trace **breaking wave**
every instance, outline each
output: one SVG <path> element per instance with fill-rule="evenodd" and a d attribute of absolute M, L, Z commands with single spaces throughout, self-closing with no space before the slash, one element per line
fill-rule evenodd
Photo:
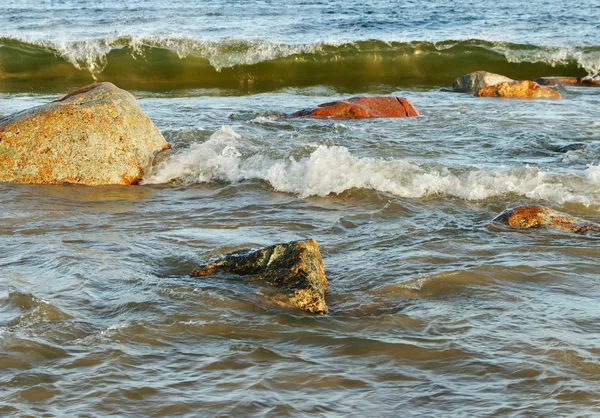
<path fill-rule="evenodd" d="M 123 87 L 153 90 L 176 88 L 223 88 L 267 90 L 293 86 L 328 85 L 359 89 L 371 85 L 384 84 L 402 86 L 449 85 L 455 77 L 476 70 L 487 70 L 518 79 L 553 75 L 598 76 L 600 69 L 600 46 L 574 47 L 556 47 L 486 41 L 475 39 L 465 40 L 394 42 L 375 40 L 334 43 L 288 44 L 232 38 L 215 41 L 204 41 L 189 37 L 142 37 L 126 36 L 76 42 L 54 42 L 8 37 L 0 38 L 0 81 L 7 82 L 40 81 L 68 82 L 79 84 L 93 80 L 109 80 Z"/>
<path fill-rule="evenodd" d="M 448 167 L 443 165 L 413 161 L 354 156 L 346 147 L 318 145 L 307 155 L 301 158 L 287 157 L 272 157 L 245 144 L 242 137 L 226 125 L 213 134 L 208 140 L 169 157 L 158 164 L 145 180 L 144 184 L 156 184 L 173 182 L 188 183 L 199 183 L 222 181 L 234 183 L 249 180 L 259 180 L 267 182 L 277 191 L 291 193 L 303 197 L 337 194 L 354 188 L 375 190 L 401 197 L 415 198 L 447 196 L 469 200 L 481 200 L 511 194 L 558 203 L 574 202 L 586 205 L 600 204 L 600 166 L 590 165 L 584 170 L 571 173 L 544 171 L 539 168 L 527 166 L 518 168 L 486 169 L 471 167 Z"/>

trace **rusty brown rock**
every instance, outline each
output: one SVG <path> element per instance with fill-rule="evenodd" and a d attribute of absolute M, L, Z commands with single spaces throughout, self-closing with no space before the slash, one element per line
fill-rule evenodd
<path fill-rule="evenodd" d="M 157 153 L 168 148 L 168 144 L 151 120 L 144 114 L 131 94 L 107 82 L 90 84 L 51 103 L 8 116 L 0 120 L 0 182 L 38 183 L 48 184 L 65 182 L 90 185 L 113 184 L 130 185 L 139 181 Z"/>
<path fill-rule="evenodd" d="M 545 86 L 554 86 L 558 85 L 571 86 L 599 87 L 600 87 L 600 80 L 589 78 L 585 78 L 562 76 L 553 76 L 551 77 L 542 77 L 535 80 L 538 84 Z"/>
<path fill-rule="evenodd" d="M 550 88 L 541 86 L 533 81 L 527 80 L 522 81 L 502 82 L 495 85 L 480 89 L 476 95 L 480 97 L 493 97 L 516 98 L 561 98 L 560 93 Z"/>
<path fill-rule="evenodd" d="M 503 82 L 509 82 L 513 80 L 505 76 L 485 71 L 477 71 L 459 77 L 454 80 L 452 87 L 454 91 L 462 92 L 475 93 L 481 89 L 490 86 Z"/>
<path fill-rule="evenodd" d="M 279 244 L 253 251 L 242 250 L 227 254 L 224 258 L 209 264 L 201 266 L 191 273 L 190 277 L 199 277 L 222 273 L 226 273 L 244 276 L 248 276 L 252 279 L 262 281 L 280 290 L 289 300 L 292 305 L 308 312 L 323 314 L 329 312 L 325 299 L 325 292 L 327 284 L 323 263 L 317 243 L 313 238 L 306 241 L 296 241 L 285 244 Z"/>
<path fill-rule="evenodd" d="M 493 221 L 503 223 L 515 228 L 528 228 L 551 227 L 566 232 L 581 233 L 585 233 L 589 231 L 600 232 L 600 225 L 560 212 L 544 206 L 522 206 L 509 209 L 497 216 Z"/>
<path fill-rule="evenodd" d="M 291 117 L 325 118 L 338 119 L 382 118 L 395 118 L 419 116 L 418 112 L 406 98 L 383 96 L 379 97 L 354 97 L 349 99 L 321 104 L 316 108 L 299 111 L 292 114 Z"/>

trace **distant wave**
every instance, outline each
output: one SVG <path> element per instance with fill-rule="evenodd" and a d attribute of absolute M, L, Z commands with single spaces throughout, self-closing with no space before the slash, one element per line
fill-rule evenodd
<path fill-rule="evenodd" d="M 125 88 L 149 89 L 192 88 L 249 88 L 264 90 L 293 86 L 323 85 L 360 87 L 381 84 L 404 86 L 449 85 L 455 77 L 479 69 L 500 73 L 518 79 L 553 75 L 598 76 L 600 72 L 600 46 L 576 47 L 556 47 L 496 42 L 475 39 L 455 41 L 427 42 L 387 42 L 376 40 L 340 43 L 286 44 L 230 38 L 217 41 L 204 41 L 188 37 L 137 37 L 129 36 L 76 42 L 56 42 L 22 39 L 11 37 L 0 38 L 0 82 L 17 82 L 70 81 L 76 84 L 92 80 L 110 80 Z"/>
<path fill-rule="evenodd" d="M 480 200 L 513 194 L 529 198 L 557 203 L 574 202 L 586 205 L 600 205 L 600 166 L 592 165 L 578 173 L 554 173 L 531 167 L 497 169 L 463 168 L 394 159 L 385 159 L 354 156 L 346 147 L 317 145 L 310 154 L 300 159 L 290 158 L 273 158 L 244 145 L 243 138 L 229 127 L 223 127 L 202 143 L 196 144 L 171 156 L 157 165 L 144 182 L 149 185 L 172 182 L 199 183 L 215 181 L 238 182 L 246 180 L 259 180 L 267 182 L 277 191 L 291 193 L 304 197 L 336 194 L 355 188 L 376 190 L 401 197 L 414 198 L 448 196 L 469 200 Z"/>

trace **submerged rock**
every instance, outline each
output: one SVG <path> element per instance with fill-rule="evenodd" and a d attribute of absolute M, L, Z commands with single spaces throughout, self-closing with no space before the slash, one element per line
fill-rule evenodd
<path fill-rule="evenodd" d="M 452 86 L 453 90 L 460 92 L 477 93 L 480 89 L 503 82 L 509 82 L 513 80 L 505 76 L 484 71 L 477 71 L 462 76 L 455 79 Z"/>
<path fill-rule="evenodd" d="M 586 145 L 582 143 L 572 143 L 574 144 L 570 144 L 563 146 L 559 147 L 555 149 L 556 152 L 565 153 L 569 151 L 583 150 L 586 149 Z"/>
<path fill-rule="evenodd" d="M 500 222 L 516 228 L 528 228 L 551 227 L 565 232 L 584 233 L 591 231 L 600 232 L 600 225 L 560 212 L 544 206 L 520 206 L 505 211 L 492 220 L 496 222 Z"/>
<path fill-rule="evenodd" d="M 130 185 L 139 181 L 157 153 L 168 148 L 168 144 L 151 120 L 143 113 L 133 95 L 107 82 L 90 84 L 51 103 L 8 116 L 0 120 L 0 182 L 41 183 L 49 184 L 66 182 L 90 185 L 113 184 Z"/>
<path fill-rule="evenodd" d="M 321 104 L 316 108 L 303 110 L 291 114 L 290 117 L 325 118 L 338 119 L 380 118 L 384 117 L 391 118 L 410 117 L 419 116 L 418 112 L 406 98 L 383 96 L 379 97 L 354 97 L 349 99 Z"/>
<path fill-rule="evenodd" d="M 327 284 L 323 263 L 317 243 L 313 238 L 306 241 L 296 241 L 285 244 L 279 244 L 254 251 L 250 250 L 237 251 L 227 255 L 222 259 L 200 267 L 191 273 L 190 277 L 198 277 L 222 273 L 228 273 L 237 275 L 248 276 L 255 280 L 259 280 L 277 288 L 287 297 L 292 305 L 309 312 L 323 314 L 329 312 L 325 299 L 325 292 Z"/>
<path fill-rule="evenodd" d="M 564 76 L 553 76 L 551 77 L 542 77 L 535 80 L 538 84 L 545 86 L 553 86 L 558 85 L 573 86 L 600 87 L 600 80 L 589 78 L 572 77 Z"/>
<path fill-rule="evenodd" d="M 479 90 L 476 95 L 480 97 L 493 97 L 516 98 L 561 98 L 560 93 L 550 88 L 542 86 L 530 80 L 525 80 L 521 81 L 502 82 Z"/>

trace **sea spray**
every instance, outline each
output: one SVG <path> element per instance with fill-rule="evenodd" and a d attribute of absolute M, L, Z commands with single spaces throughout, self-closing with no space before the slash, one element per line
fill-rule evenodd
<path fill-rule="evenodd" d="M 161 162 L 145 180 L 144 184 L 159 184 L 173 181 L 188 184 L 222 181 L 234 183 L 250 180 L 266 181 L 274 190 L 304 197 L 338 194 L 354 188 L 369 189 L 401 197 L 414 198 L 445 196 L 474 201 L 514 194 L 531 199 L 543 200 L 559 204 L 573 202 L 585 205 L 600 205 L 600 168 L 591 164 L 584 171 L 564 173 L 554 172 L 527 165 L 523 167 L 490 169 L 473 166 L 453 166 L 415 160 L 356 157 L 347 147 L 319 145 L 308 147 L 309 154 L 299 158 L 292 156 L 278 158 L 249 146 L 245 140 L 229 126 L 224 126 L 204 142 L 195 144 Z"/>

